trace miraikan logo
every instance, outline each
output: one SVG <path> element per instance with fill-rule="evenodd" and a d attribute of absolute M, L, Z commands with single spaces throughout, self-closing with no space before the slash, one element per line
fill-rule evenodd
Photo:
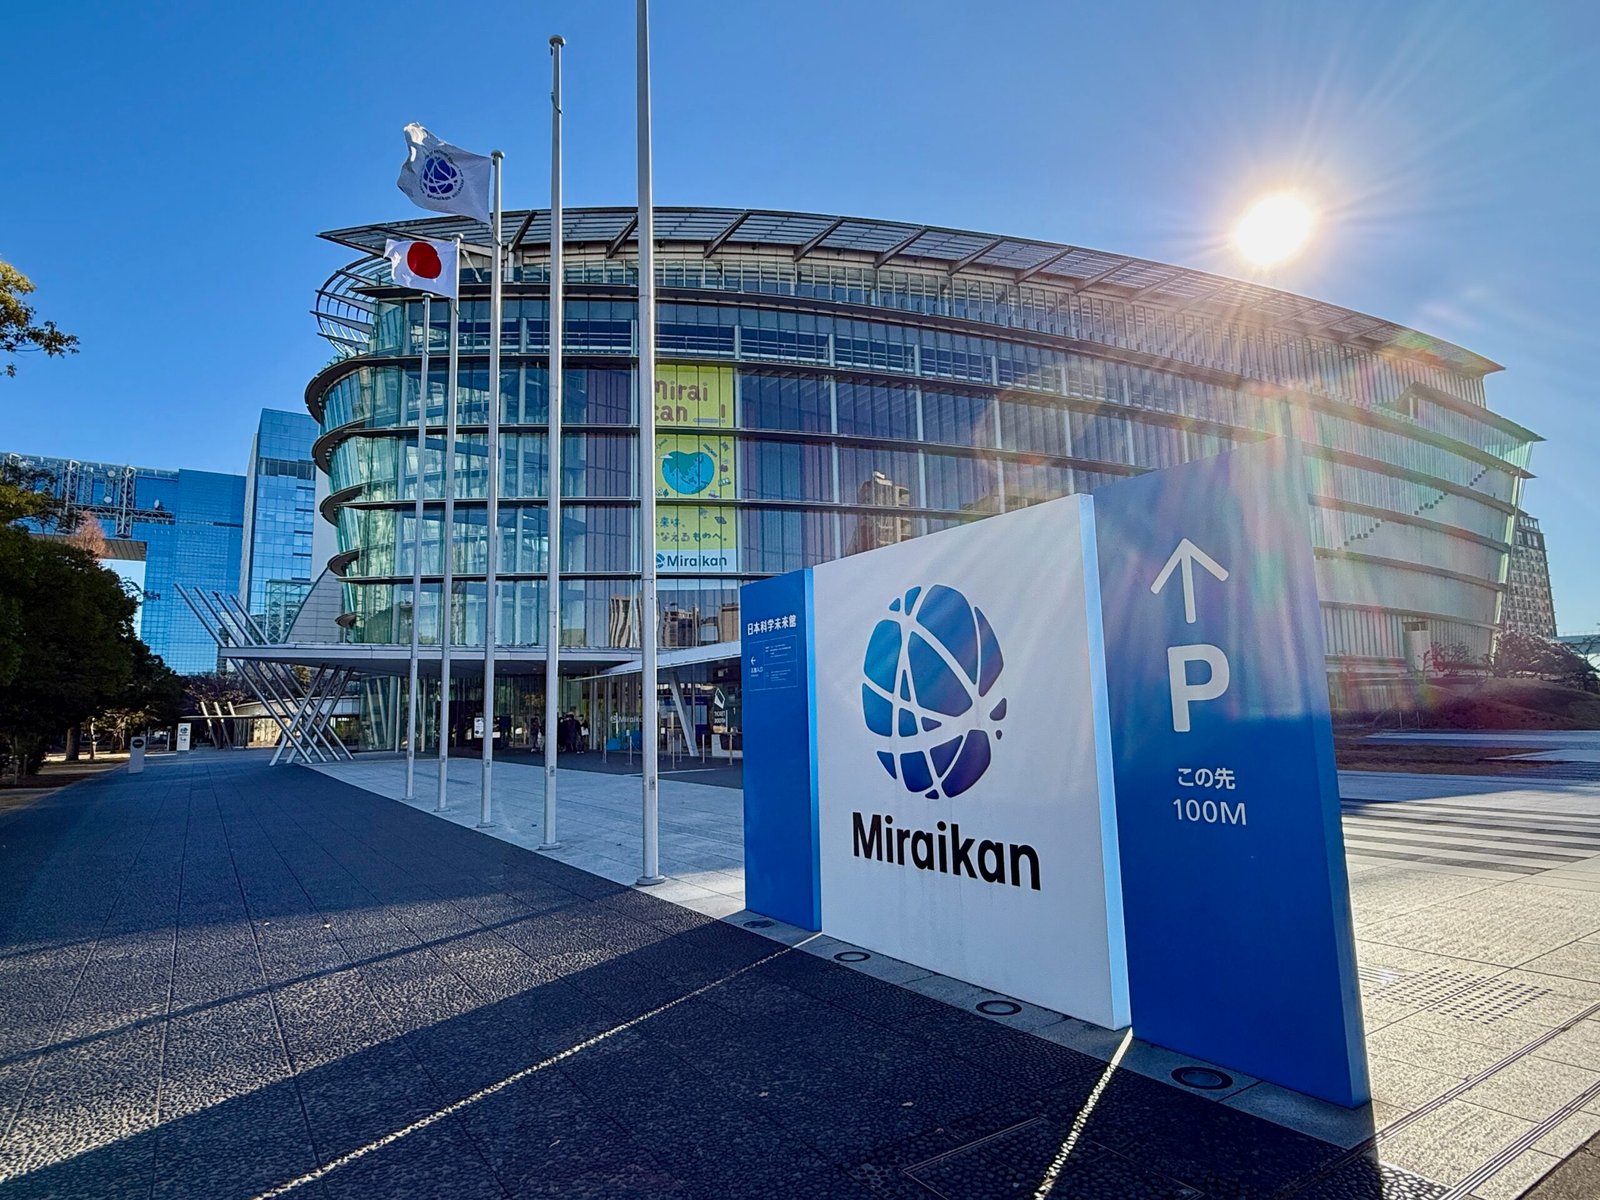
<path fill-rule="evenodd" d="M 425 157 L 419 173 L 420 183 L 425 194 L 431 198 L 441 200 L 453 197 L 461 188 L 464 182 L 461 173 L 450 158 L 434 151 Z"/>
<path fill-rule="evenodd" d="M 888 743 L 876 755 L 891 777 L 901 780 L 907 790 L 934 799 L 959 796 L 974 786 L 991 763 L 990 731 L 997 741 L 1002 733 L 992 727 L 1005 717 L 1007 704 L 996 688 L 1004 663 L 999 641 L 983 612 L 956 589 L 936 584 L 930 588 L 914 587 L 889 605 L 890 616 L 879 621 L 868 642 L 863 667 L 862 705 L 866 727 Z"/>

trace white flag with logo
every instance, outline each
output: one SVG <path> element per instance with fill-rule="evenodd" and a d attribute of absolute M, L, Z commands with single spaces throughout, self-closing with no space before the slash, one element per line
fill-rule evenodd
<path fill-rule="evenodd" d="M 435 211 L 471 217 L 489 225 L 491 218 L 491 159 L 440 141 L 419 124 L 413 123 L 404 127 L 409 152 L 397 181 L 399 188 L 418 206 Z"/>
<path fill-rule="evenodd" d="M 459 256 L 455 243 L 422 239 L 390 240 L 386 242 L 385 255 L 390 261 L 394 283 L 398 286 L 416 289 L 453 300 L 458 299 Z"/>

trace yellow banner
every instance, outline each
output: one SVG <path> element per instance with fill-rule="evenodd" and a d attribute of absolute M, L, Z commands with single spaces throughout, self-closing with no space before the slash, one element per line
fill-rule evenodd
<path fill-rule="evenodd" d="M 658 570 L 675 574 L 736 571 L 739 563 L 735 508 L 723 502 L 735 499 L 736 469 L 736 441 L 731 432 L 734 426 L 734 372 L 732 367 L 658 363 L 655 387 L 655 415 L 658 426 L 692 431 L 657 433 L 655 441 L 655 492 L 664 503 L 657 509 L 656 550 Z"/>
<path fill-rule="evenodd" d="M 655 489 L 658 498 L 704 501 L 734 499 L 735 471 L 735 440 L 731 435 L 675 433 L 656 435 L 656 454 Z"/>
<path fill-rule="evenodd" d="M 729 367 L 658 363 L 655 384 L 656 422 L 664 426 L 690 426 L 712 429 L 732 429 L 734 425 L 734 369 Z"/>
<path fill-rule="evenodd" d="M 666 504 L 657 508 L 656 531 L 656 561 L 658 570 L 673 573 L 724 572 L 738 570 L 736 509 L 729 505 Z"/>

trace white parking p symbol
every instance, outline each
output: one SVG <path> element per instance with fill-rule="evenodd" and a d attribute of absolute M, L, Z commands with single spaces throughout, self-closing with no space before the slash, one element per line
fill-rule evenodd
<path fill-rule="evenodd" d="M 1191 728 L 1189 707 L 1191 703 L 1213 700 L 1224 694 L 1231 682 L 1228 661 L 1221 648 L 1208 643 L 1168 647 L 1169 681 L 1174 732 L 1189 732 Z M 1198 682 L 1189 682 L 1187 666 L 1191 662 L 1205 663 L 1209 669 L 1208 677 Z"/>

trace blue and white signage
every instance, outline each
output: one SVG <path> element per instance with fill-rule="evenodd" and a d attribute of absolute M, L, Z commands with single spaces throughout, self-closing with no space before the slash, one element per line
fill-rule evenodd
<path fill-rule="evenodd" d="M 822 927 L 830 935 L 1112 1028 L 1128 1024 L 1106 711 L 1103 700 L 1096 569 L 1088 498 L 1069 498 L 825 564 L 813 569 L 816 692 L 817 798 Z"/>
<path fill-rule="evenodd" d="M 1069 497 L 744 587 L 746 889 L 750 908 L 1114 1029 L 1132 1023 L 1140 1038 L 1350 1107 L 1367 1101 L 1368 1088 L 1305 484 L 1296 446 L 1280 440 L 1110 485 L 1093 497 Z"/>
<path fill-rule="evenodd" d="M 811 571 L 798 571 L 745 585 L 741 590 L 744 745 L 759 747 L 744 760 L 744 841 L 746 865 L 746 904 L 753 910 L 810 930 L 821 928 L 818 869 L 814 668 Z"/>
<path fill-rule="evenodd" d="M 1274 441 L 1116 484 L 1096 494 L 1131 997 L 1138 1036 L 1350 1107 L 1367 1101 L 1368 1089 L 1321 631 L 1304 479 L 1294 444 Z"/>

